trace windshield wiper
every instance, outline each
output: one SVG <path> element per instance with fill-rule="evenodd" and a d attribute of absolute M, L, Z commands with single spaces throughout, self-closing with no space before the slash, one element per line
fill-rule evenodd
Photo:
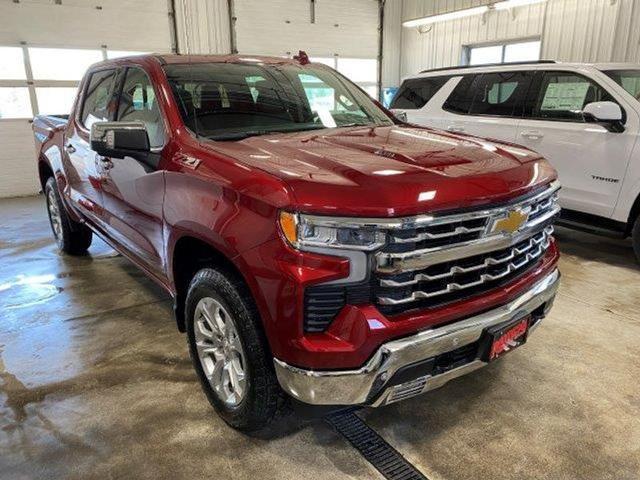
<path fill-rule="evenodd" d="M 226 141 L 239 140 L 255 136 L 259 136 L 264 135 L 275 133 L 284 133 L 280 131 L 270 130 L 252 130 L 254 131 L 235 132 L 225 133 L 207 136 L 207 138 L 216 141 Z"/>
<path fill-rule="evenodd" d="M 303 131 L 322 129 L 327 128 L 323 126 L 317 126 L 306 126 L 299 128 L 291 129 L 269 130 L 254 130 L 239 132 L 232 132 L 209 135 L 205 137 L 215 141 L 227 141 L 240 140 L 251 137 L 277 133 L 293 133 Z"/>
<path fill-rule="evenodd" d="M 337 128 L 351 127 L 364 126 L 377 126 L 377 124 L 373 123 L 369 123 L 351 122 L 353 123 L 349 123 L 341 125 L 337 125 Z"/>

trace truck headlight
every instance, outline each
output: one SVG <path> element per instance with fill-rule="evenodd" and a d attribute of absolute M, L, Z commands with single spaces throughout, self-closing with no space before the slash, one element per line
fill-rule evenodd
<path fill-rule="evenodd" d="M 387 239 L 383 232 L 371 228 L 349 225 L 348 219 L 336 217 L 320 216 L 294 213 L 281 211 L 279 217 L 280 229 L 287 240 L 293 247 L 303 250 L 311 248 L 328 248 L 369 251 L 374 250 L 384 245 Z"/>

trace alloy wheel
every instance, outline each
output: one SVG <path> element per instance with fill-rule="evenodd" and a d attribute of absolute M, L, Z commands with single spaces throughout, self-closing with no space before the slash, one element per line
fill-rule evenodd
<path fill-rule="evenodd" d="M 62 220 L 60 212 L 55 195 L 54 191 L 50 188 L 47 194 L 47 205 L 49 217 L 51 225 L 54 235 L 56 241 L 59 246 L 63 238 L 62 227 Z"/>
<path fill-rule="evenodd" d="M 241 403 L 246 394 L 247 386 L 246 363 L 245 356 L 234 320 L 225 307 L 216 299 L 209 297 L 204 297 L 197 303 L 194 314 L 194 329 L 197 354 L 206 377 L 210 385 L 220 400 L 230 407 L 236 407 Z"/>

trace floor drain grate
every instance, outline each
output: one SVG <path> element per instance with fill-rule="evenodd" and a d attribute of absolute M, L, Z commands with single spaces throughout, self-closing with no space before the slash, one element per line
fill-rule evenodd
<path fill-rule="evenodd" d="M 388 480 L 427 480 L 425 476 L 420 472 L 359 417 L 353 411 L 332 414 L 325 417 L 325 421 L 348 440 L 363 456 L 369 462 Z"/>

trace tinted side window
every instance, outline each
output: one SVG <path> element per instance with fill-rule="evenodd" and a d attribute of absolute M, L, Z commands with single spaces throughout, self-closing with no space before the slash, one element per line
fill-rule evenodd
<path fill-rule="evenodd" d="M 109 105 L 116 72 L 115 70 L 105 70 L 92 73 L 88 82 L 85 93 L 81 119 L 82 123 L 85 127 L 90 128 L 92 124 L 98 121 L 106 121 L 110 119 Z"/>
<path fill-rule="evenodd" d="M 444 104 L 443 109 L 454 113 L 465 114 L 469 112 L 474 96 L 474 90 L 472 87 L 474 80 L 480 75 L 467 75 L 462 78 L 452 92 Z"/>
<path fill-rule="evenodd" d="M 405 80 L 391 103 L 390 108 L 415 109 L 422 108 L 440 89 L 451 77 L 433 77 L 431 78 L 418 78 Z"/>
<path fill-rule="evenodd" d="M 567 72 L 544 72 L 531 113 L 531 117 L 535 118 L 581 122 L 585 122 L 581 112 L 586 104 L 598 101 L 615 101 L 609 93 L 593 81 L 583 76 Z"/>
<path fill-rule="evenodd" d="M 524 102 L 533 74 L 522 72 L 500 72 L 485 74 L 474 83 L 473 88 L 475 94 L 469 114 L 500 116 L 521 116 Z"/>
<path fill-rule="evenodd" d="M 163 146 L 164 142 L 164 129 L 160 111 L 152 84 L 145 72 L 139 68 L 128 68 L 120 97 L 118 112 L 118 121 L 142 121 L 146 126 L 149 138 L 151 148 Z"/>

